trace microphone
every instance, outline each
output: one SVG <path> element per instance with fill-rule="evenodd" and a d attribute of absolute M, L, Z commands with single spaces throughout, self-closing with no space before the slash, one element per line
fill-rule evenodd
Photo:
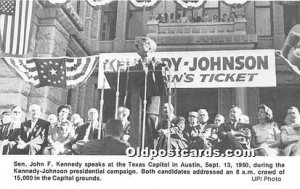
<path fill-rule="evenodd" d="M 156 65 L 159 65 L 163 67 L 168 67 L 166 63 L 165 65 L 165 63 L 161 61 L 161 59 L 154 57 L 152 57 L 152 61 L 155 62 Z"/>

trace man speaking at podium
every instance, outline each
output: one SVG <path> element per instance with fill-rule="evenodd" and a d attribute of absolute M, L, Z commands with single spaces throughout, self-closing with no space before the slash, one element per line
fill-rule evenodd
<path fill-rule="evenodd" d="M 137 41 L 136 46 L 138 50 L 137 53 L 141 58 L 135 66 L 131 67 L 131 71 L 140 70 L 145 71 L 147 76 L 146 81 L 147 79 L 146 87 L 147 85 L 146 92 L 146 98 L 147 102 L 146 107 L 145 130 L 144 147 L 148 147 L 150 149 L 154 149 L 154 139 L 158 137 L 158 134 L 156 130 L 156 127 L 158 123 L 158 118 L 160 110 L 161 96 L 164 96 L 166 93 L 166 79 L 165 75 L 162 71 L 165 65 L 161 62 L 156 59 L 148 56 L 148 55 L 156 50 L 156 44 L 153 40 L 148 37 L 143 37 Z M 141 97 L 144 101 L 145 81 L 132 81 L 136 84 L 138 82 L 139 85 L 144 87 L 140 87 L 141 93 Z"/>

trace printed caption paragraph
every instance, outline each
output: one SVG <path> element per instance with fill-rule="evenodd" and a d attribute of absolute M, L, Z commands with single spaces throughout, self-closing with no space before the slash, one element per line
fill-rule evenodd
<path fill-rule="evenodd" d="M 279 183 L 282 182 L 286 172 L 286 167 L 285 163 L 279 161 L 275 162 L 261 161 L 251 161 L 251 162 L 240 160 L 224 162 L 216 160 L 209 161 L 198 159 L 191 161 L 168 161 L 167 159 L 158 161 L 152 161 L 150 160 L 141 162 L 132 160 L 133 161 L 127 160 L 106 162 L 96 161 L 75 161 L 69 162 L 65 160 L 57 161 L 13 161 L 13 180 L 20 182 L 41 181 L 74 182 L 94 181 L 99 182 L 103 180 L 108 176 L 133 176 L 137 175 L 141 176 L 154 175 L 190 175 L 223 176 L 235 176 L 244 177 L 251 182 Z"/>

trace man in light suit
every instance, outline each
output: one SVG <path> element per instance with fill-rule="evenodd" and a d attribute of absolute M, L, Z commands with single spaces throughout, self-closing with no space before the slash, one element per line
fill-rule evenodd
<path fill-rule="evenodd" d="M 42 112 L 42 108 L 38 105 L 34 104 L 29 107 L 29 111 L 31 118 L 31 120 L 26 121 L 21 124 L 21 128 L 20 135 L 16 141 L 17 143 L 16 147 L 13 151 L 13 154 L 27 154 L 31 155 L 42 154 L 43 151 L 46 145 L 48 133 L 48 131 L 50 124 L 49 122 L 44 120 L 40 118 Z"/>
<path fill-rule="evenodd" d="M 298 108 L 297 108 L 293 106 L 291 107 L 289 107 L 287 111 L 287 125 L 281 127 L 281 139 L 284 146 L 284 150 L 283 151 L 285 156 L 300 156 L 300 116 Z"/>

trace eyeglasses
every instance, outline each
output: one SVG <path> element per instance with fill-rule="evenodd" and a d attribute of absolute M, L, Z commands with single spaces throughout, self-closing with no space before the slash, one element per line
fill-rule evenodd
<path fill-rule="evenodd" d="M 13 111 L 14 114 L 18 114 L 22 112 L 19 111 Z"/>

